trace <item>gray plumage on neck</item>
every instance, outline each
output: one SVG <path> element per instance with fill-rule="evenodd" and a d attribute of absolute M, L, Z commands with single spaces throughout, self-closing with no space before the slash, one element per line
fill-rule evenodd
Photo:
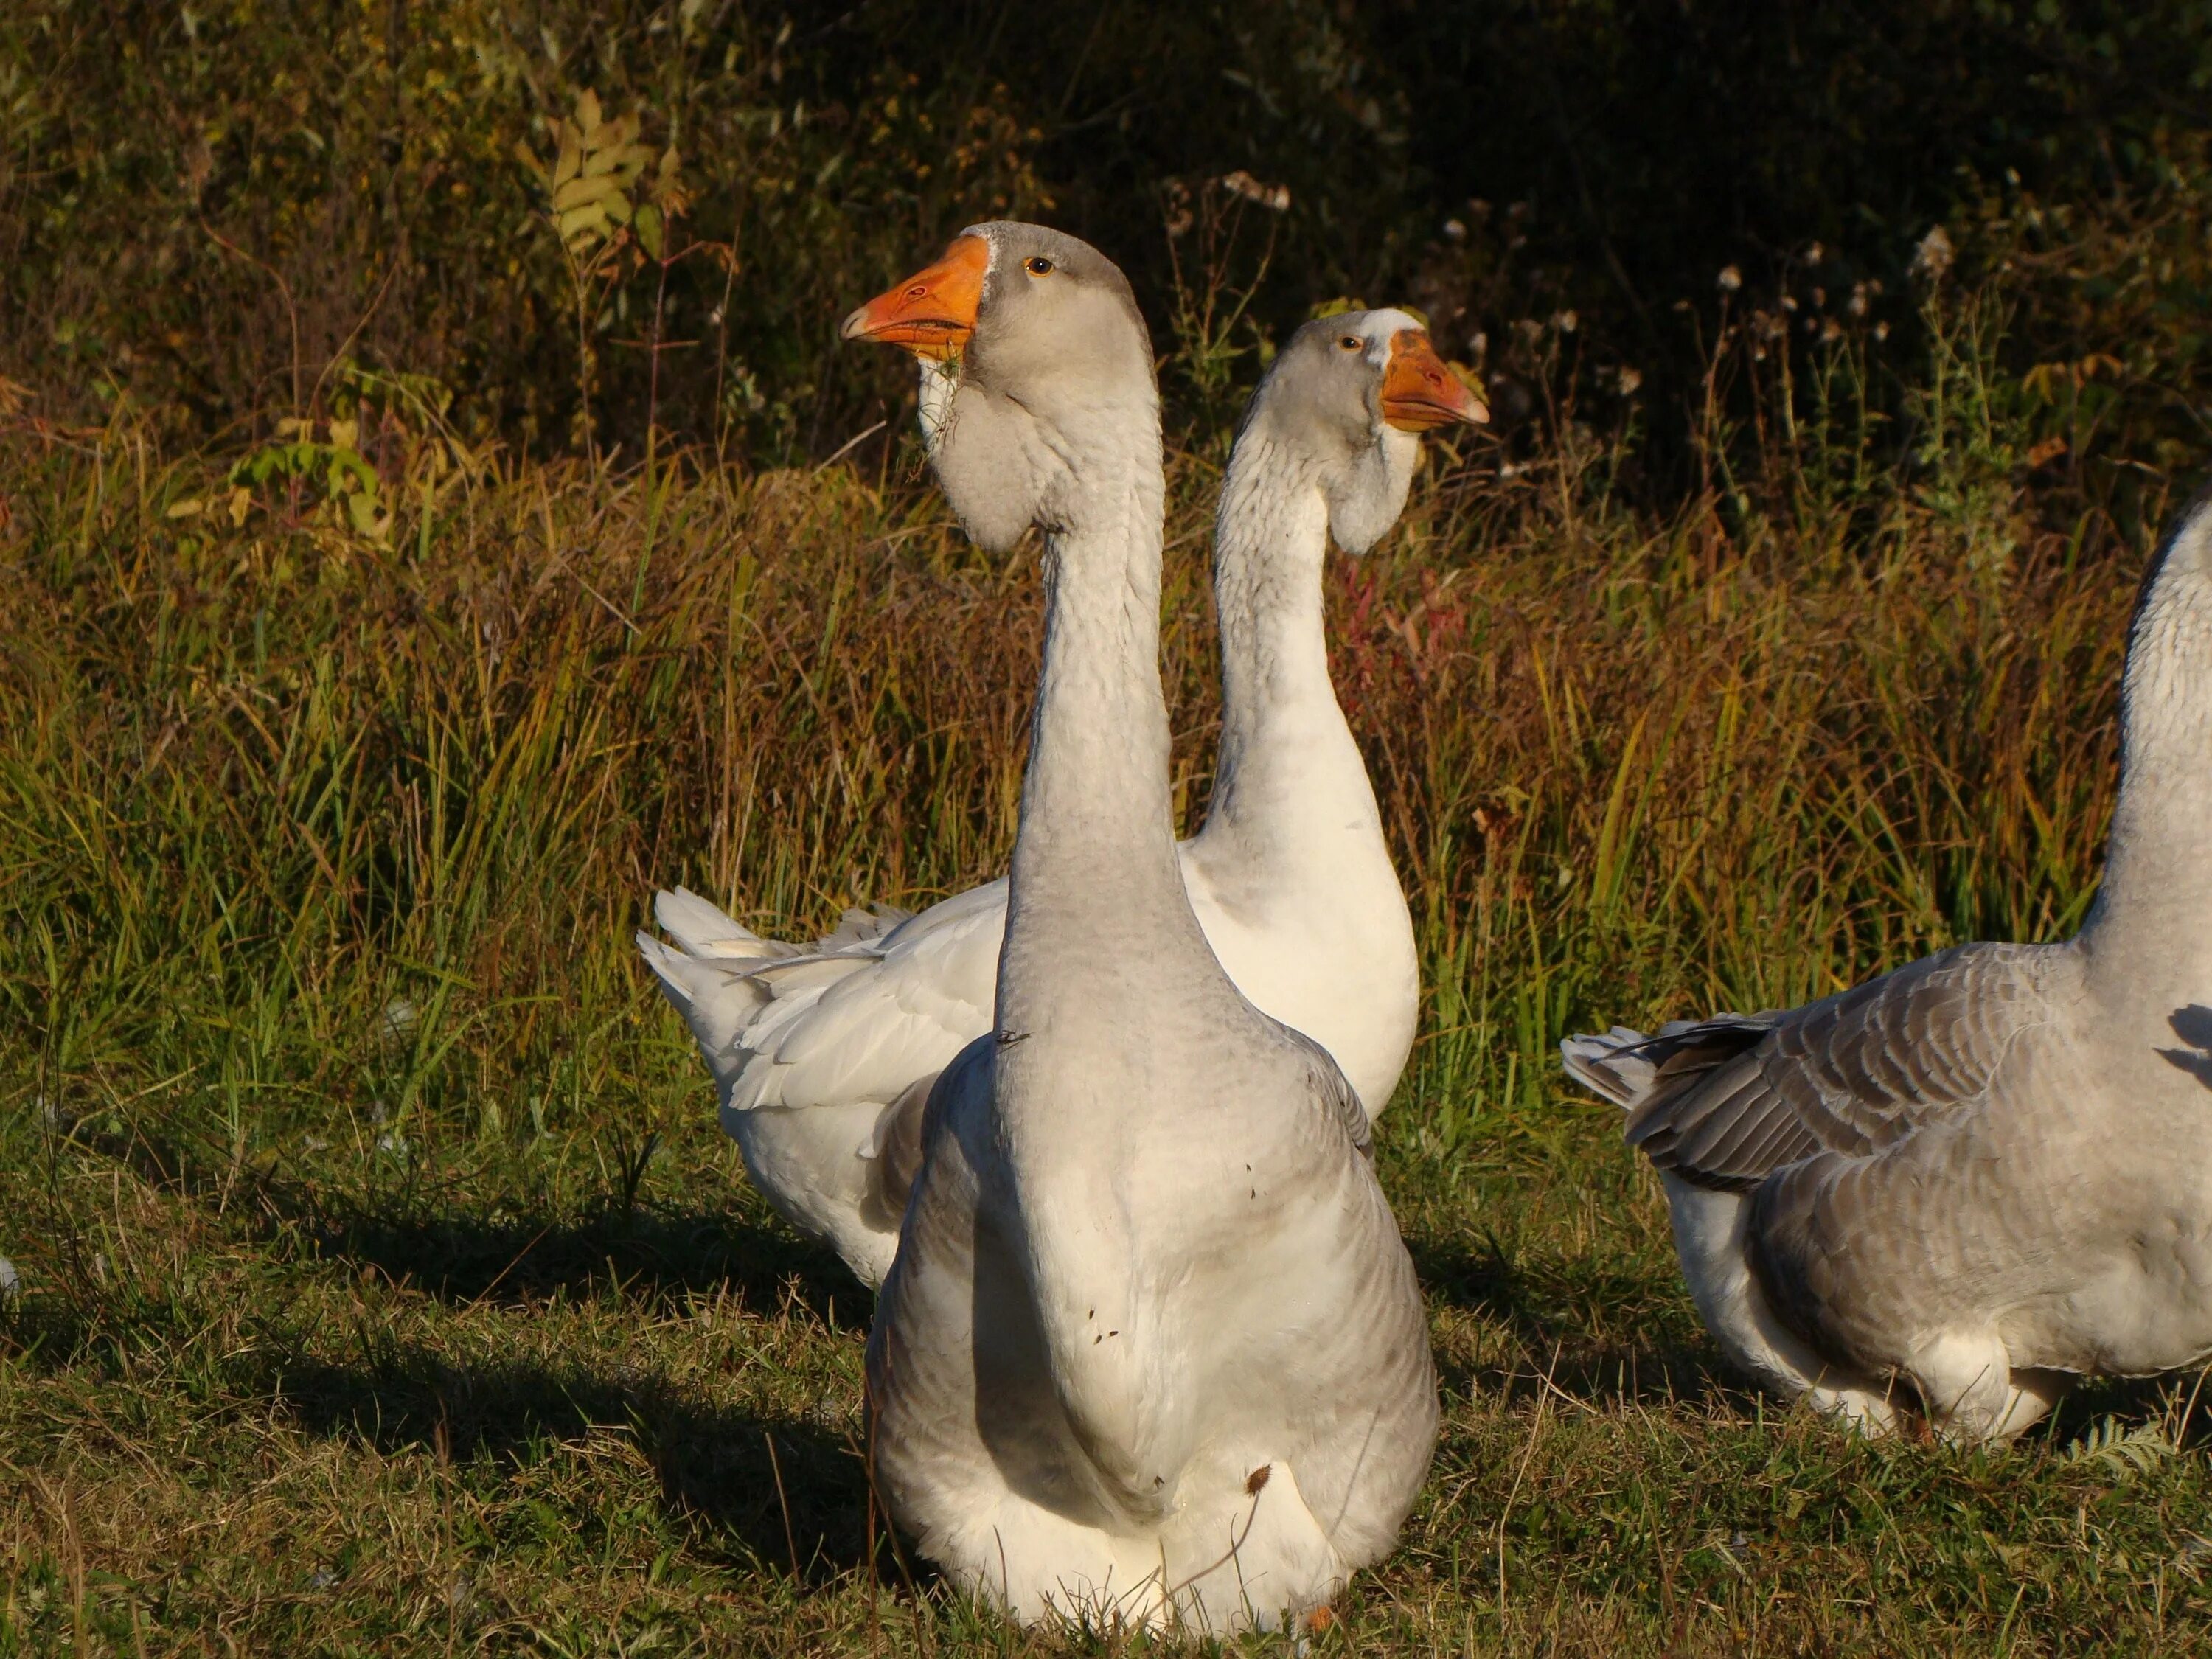
<path fill-rule="evenodd" d="M 1304 325 L 1282 349 L 1249 404 L 1224 480 L 1217 515 L 1214 584 L 1223 654 L 1224 728 L 1217 781 L 1204 836 L 1256 836 L 1336 857 L 1340 836 L 1316 832 L 1324 823 L 1341 829 L 1352 803 L 1372 799 L 1364 768 L 1328 680 L 1322 590 L 1322 568 L 1331 537 L 1349 553 L 1365 553 L 1401 514 L 1419 457 L 1419 439 L 1383 422 L 1379 393 L 1393 337 L 1417 322 L 1401 312 L 1341 313 Z M 1356 354 L 1342 348 L 1348 337 L 1367 339 L 1371 349 Z"/>
<path fill-rule="evenodd" d="M 1382 370 L 1395 335 L 1419 324 L 1407 313 L 1384 310 L 1342 313 L 1307 323 L 1284 346 L 1247 408 L 1224 489 L 1218 524 L 1225 536 L 1256 489 L 1306 488 L 1318 491 L 1328 510 L 1329 532 L 1345 551 L 1362 555 L 1385 534 L 1402 512 L 1419 458 L 1419 439 L 1385 424 L 1381 403 Z M 1366 352 L 1348 354 L 1338 343 L 1350 337 L 1369 342 Z"/>
<path fill-rule="evenodd" d="M 2118 943 L 2130 957 L 2143 951 L 2195 965 L 2212 957 L 2206 924 L 2212 920 L 2212 489 L 2201 491 L 2183 510 L 2147 571 L 2131 624 L 2122 689 L 2120 778 L 2099 898 L 2082 934 L 2085 944 Z"/>
<path fill-rule="evenodd" d="M 963 232 L 986 241 L 991 251 L 974 334 L 956 369 L 924 367 L 924 431 L 934 471 L 955 513 L 976 544 L 993 552 L 1008 551 L 1032 524 L 1047 530 L 1098 516 L 1079 496 L 1112 488 L 1130 465 L 1092 466 L 1098 444 L 1149 423 L 1157 470 L 1158 397 L 1147 331 L 1123 273 L 1086 244 L 1048 228 L 995 221 Z M 1029 266 L 1041 260 L 1049 270 L 1034 276 Z"/>

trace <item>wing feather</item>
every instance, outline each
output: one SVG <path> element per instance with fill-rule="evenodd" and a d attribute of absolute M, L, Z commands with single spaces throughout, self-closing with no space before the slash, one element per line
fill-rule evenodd
<path fill-rule="evenodd" d="M 1741 1190 L 1755 1186 L 1774 1170 L 1825 1152 L 1862 1158 L 1984 1097 L 2015 1036 L 2043 1017 L 2039 969 L 2051 946 L 1978 944 L 1953 948 L 1839 994 L 1788 1012 L 1674 1024 L 1649 1039 L 1619 1029 L 1607 1038 L 1576 1038 L 1564 1047 L 1571 1072 L 1627 1108 L 1626 1136 L 1659 1166 L 1698 1186 Z"/>

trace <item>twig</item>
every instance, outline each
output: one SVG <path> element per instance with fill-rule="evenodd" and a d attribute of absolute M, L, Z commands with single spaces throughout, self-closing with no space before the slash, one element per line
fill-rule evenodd
<path fill-rule="evenodd" d="M 295 418 L 302 415 L 301 380 L 302 372 L 299 319 L 296 304 L 288 282 L 276 267 L 234 244 L 214 229 L 202 215 L 200 221 L 201 228 L 219 246 L 267 273 L 276 284 L 288 312 L 291 346 L 292 411 Z"/>
<path fill-rule="evenodd" d="M 869 437 L 888 426 L 888 418 L 880 420 L 851 438 L 816 466 L 814 472 L 817 475 L 849 453 Z"/>
<path fill-rule="evenodd" d="M 1498 1606 L 1502 1620 L 1507 1603 L 1507 1581 L 1505 1560 L 1505 1531 L 1512 1507 L 1524 1479 L 1549 1407 L 1549 1393 L 1539 1393 L 1537 1409 L 1521 1463 L 1498 1519 L 1496 1540 L 1498 1588 Z M 1548 1383 L 1559 1355 L 1557 1342 L 1544 1379 Z"/>
<path fill-rule="evenodd" d="M 772 1434 L 763 1429 L 763 1439 L 768 1449 L 775 1486 L 777 1492 L 793 1580 L 796 1584 L 802 1576 L 795 1543 L 795 1538 L 784 1484 L 781 1477 L 778 1455 Z"/>

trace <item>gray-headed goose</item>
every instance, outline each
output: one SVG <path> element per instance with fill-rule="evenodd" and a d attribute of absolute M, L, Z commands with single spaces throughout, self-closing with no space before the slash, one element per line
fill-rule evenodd
<path fill-rule="evenodd" d="M 1225 975 L 1193 915 L 1173 833 L 1167 720 L 1157 662 L 1164 491 L 1158 401 L 1146 333 L 1121 272 L 1087 245 L 1044 228 L 1002 222 L 965 232 L 939 271 L 980 264 L 981 294 L 971 301 L 929 273 L 856 313 L 847 332 L 881 340 L 927 329 L 966 335 L 958 383 L 933 464 L 952 506 L 986 547 L 1006 548 L 1033 522 L 1043 531 L 1048 623 L 990 1032 L 961 1050 L 931 1095 L 912 1198 L 867 1346 L 876 1484 L 894 1516 L 957 1581 L 1016 1613 L 1227 1631 L 1307 1611 L 1389 1547 L 1428 1465 L 1437 1407 L 1415 1276 L 1367 1157 L 1367 1114 L 1326 1052 L 1255 1008 Z"/>
<path fill-rule="evenodd" d="M 1226 473 L 1218 514 L 1214 584 L 1223 655 L 1223 729 L 1215 787 L 1205 826 L 1179 848 L 1183 880 L 1206 937 L 1237 987 L 1255 1005 L 1328 1049 L 1373 1118 L 1389 1100 L 1413 1042 L 1419 994 L 1412 929 L 1364 763 L 1333 693 L 1323 629 L 1322 568 L 1329 541 L 1359 554 L 1382 538 L 1401 514 L 1418 459 L 1419 431 L 1487 417 L 1481 406 L 1437 357 L 1414 317 L 1385 309 L 1344 313 L 1305 325 L 1286 344 L 1251 399 Z M 789 1220 L 833 1245 L 865 1283 L 878 1283 L 895 1249 L 927 1090 L 959 1048 L 989 1028 L 1008 890 L 1000 879 L 868 936 L 864 920 L 811 951 L 770 944 L 689 890 L 660 893 L 655 912 L 676 947 L 641 934 L 640 947 L 696 1034 L 720 1086 L 722 1117 L 761 1189 Z M 944 343 L 921 325 L 896 333 L 923 361 L 923 432 L 933 449 L 966 414 L 951 404 L 957 377 L 935 354 Z M 933 291 L 974 283 L 968 254 L 919 281 Z M 1005 504 L 984 499 L 969 508 L 988 540 Z"/>
<path fill-rule="evenodd" d="M 2016 1436 L 2082 1374 L 2144 1376 L 2204 1362 L 2212 1347 L 2212 509 L 2200 495 L 2159 550 L 2137 603 L 2123 684 L 2121 778 L 2100 896 L 2081 933 L 2063 945 L 1965 944 L 1796 1011 L 1668 1024 L 1653 1038 L 1621 1028 L 1562 1045 L 1570 1073 L 1627 1110 L 1626 1134 L 1662 1172 L 1681 1266 L 1703 1319 L 1729 1358 L 1762 1385 L 1882 1431 L 1912 1400 L 1952 1438 Z"/>

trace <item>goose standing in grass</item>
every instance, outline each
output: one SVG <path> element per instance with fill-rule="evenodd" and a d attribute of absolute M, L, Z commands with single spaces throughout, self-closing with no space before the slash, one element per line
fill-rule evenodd
<path fill-rule="evenodd" d="M 1218 507 L 1214 583 L 1223 652 L 1223 728 L 1215 788 L 1205 826 L 1180 848 L 1183 878 L 1203 930 L 1230 975 L 1251 1002 L 1328 1049 L 1373 1119 L 1394 1091 L 1416 1032 L 1419 989 L 1413 929 L 1361 756 L 1338 705 L 1328 674 L 1321 577 L 1328 542 L 1361 554 L 1383 536 L 1402 512 L 1424 429 L 1487 418 L 1482 406 L 1437 358 L 1417 319 L 1393 309 L 1320 319 L 1295 333 L 1253 397 L 1229 465 Z M 696 1033 L 720 1088 L 722 1119 L 763 1193 L 801 1231 L 830 1243 L 865 1283 L 878 1283 L 894 1253 L 928 1087 L 960 1048 L 988 1029 L 1008 893 L 1003 878 L 902 919 L 851 915 L 839 935 L 807 948 L 765 942 L 695 893 L 661 892 L 655 910 L 674 947 L 641 933 L 639 946 Z M 933 451 L 951 428 L 955 374 L 934 355 L 923 355 L 922 426 Z M 939 283 L 970 283 L 972 272 L 950 270 Z M 909 344 L 929 354 L 941 343 L 920 336 Z"/>
<path fill-rule="evenodd" d="M 2037 1421 L 2081 1375 L 2145 1376 L 2203 1363 L 2212 1352 L 2212 504 L 2202 495 L 2183 514 L 2154 560 L 2134 613 L 2123 684 L 2120 782 L 2100 895 L 2080 933 L 2063 945 L 1966 944 L 1798 1010 L 1572 1038 L 1562 1046 L 1570 1073 L 1627 1110 L 1626 1135 L 1662 1172 L 1681 1266 L 1702 1317 L 1729 1357 L 1763 1386 L 1881 1431 L 1894 1426 L 1899 1379 L 1938 1430 L 1956 1440 L 2008 1439 Z"/>
<path fill-rule="evenodd" d="M 893 1516 L 957 1583 L 1017 1615 L 1225 1632 L 1308 1612 L 1389 1547 L 1427 1467 L 1437 1414 L 1423 1310 L 1413 1269 L 1370 1163 L 1368 1114 L 1324 1049 L 1253 1006 L 1224 971 L 1194 915 L 1173 831 L 1168 719 L 1158 668 L 1164 486 L 1158 398 L 1146 332 L 1121 272 L 1086 244 L 1037 227 L 999 223 L 963 233 L 944 263 L 854 314 L 847 335 L 901 343 L 934 334 L 961 336 L 964 358 L 933 465 L 954 510 L 984 547 L 1009 548 L 1032 522 L 1045 532 L 1046 636 L 999 960 L 994 1029 L 962 1048 L 930 1095 L 912 1198 L 867 1346 L 875 1484 Z M 980 292 L 946 275 L 980 266 Z"/>

